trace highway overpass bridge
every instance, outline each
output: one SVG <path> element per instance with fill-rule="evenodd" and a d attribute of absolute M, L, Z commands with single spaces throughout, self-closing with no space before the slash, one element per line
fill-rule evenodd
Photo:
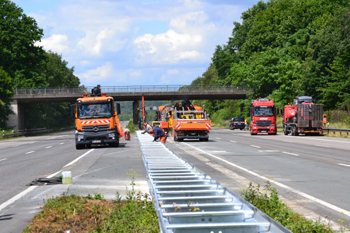
<path fill-rule="evenodd" d="M 113 87 L 109 86 L 101 87 L 102 92 L 113 97 L 115 101 L 131 101 L 138 102 L 144 94 L 145 100 L 193 100 L 228 99 L 245 99 L 247 94 L 250 90 L 243 86 L 231 86 L 227 87 L 209 86 L 197 86 L 175 85 L 146 85 L 142 86 L 117 86 Z M 85 93 L 89 95 L 93 87 L 79 87 L 71 88 L 64 87 L 60 88 L 18 88 L 13 91 L 15 92 L 11 106 L 15 114 L 9 116 L 8 126 L 14 126 L 18 129 L 24 129 L 24 105 L 34 103 L 70 102 L 74 103 L 76 99 L 82 97 Z"/>

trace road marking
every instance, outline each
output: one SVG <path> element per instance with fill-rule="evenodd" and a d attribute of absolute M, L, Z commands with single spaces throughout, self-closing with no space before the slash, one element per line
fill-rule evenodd
<path fill-rule="evenodd" d="M 287 190 L 295 193 L 311 200 L 336 211 L 350 217 L 350 211 L 340 208 L 332 204 L 326 202 L 320 199 L 314 197 L 308 194 L 295 190 L 295 189 L 276 181 L 249 170 L 243 167 L 237 165 L 219 157 L 211 154 L 187 143 L 182 143 L 199 151 L 212 157 L 222 161 L 232 166 L 244 171 L 257 177 L 266 180 Z"/>
<path fill-rule="evenodd" d="M 26 154 L 30 154 L 36 152 L 34 151 L 28 151 L 30 152 L 26 152 Z"/>
<path fill-rule="evenodd" d="M 227 153 L 227 151 L 211 151 L 209 152 L 216 153 Z"/>
<path fill-rule="evenodd" d="M 69 166 L 73 164 L 85 156 L 91 152 L 95 150 L 96 149 L 90 149 L 90 150 L 79 157 L 71 162 L 64 166 L 65 167 Z"/>
<path fill-rule="evenodd" d="M 59 144 L 61 145 L 65 144 L 63 143 L 63 142 Z"/>
<path fill-rule="evenodd" d="M 257 150 L 260 152 L 273 153 L 280 152 L 277 150 Z"/>
<path fill-rule="evenodd" d="M 52 146 L 49 146 L 45 148 L 49 149 L 47 148 L 52 148 Z"/>
<path fill-rule="evenodd" d="M 39 186 L 31 186 L 22 192 L 13 197 L 7 201 L 1 204 L 0 207 L 0 211 L 13 203 L 27 194 Z M 95 149 L 92 149 L 90 150 L 81 156 L 74 160 L 70 163 L 65 166 L 65 167 L 76 162 L 78 160 L 83 157 Z M 59 171 L 55 173 L 48 176 L 47 177 L 47 178 L 51 178 L 61 172 L 63 170 L 59 170 Z"/>
<path fill-rule="evenodd" d="M 249 145 L 252 147 L 258 148 L 262 148 L 259 146 L 253 145 Z"/>
<path fill-rule="evenodd" d="M 283 151 L 282 153 L 295 156 L 301 156 L 299 155 L 294 153 L 286 152 Z"/>
<path fill-rule="evenodd" d="M 350 165 L 344 164 L 337 164 L 343 166 L 350 167 Z"/>
<path fill-rule="evenodd" d="M 222 139 L 217 137 L 216 137 L 216 139 Z"/>
<path fill-rule="evenodd" d="M 2 159 L 0 161 L 4 161 L 8 159 L 6 158 Z"/>
<path fill-rule="evenodd" d="M 234 143 L 238 143 L 236 141 L 230 140 L 230 142 Z"/>
<path fill-rule="evenodd" d="M 329 146 L 319 145 L 315 145 L 314 146 L 320 147 L 331 148 Z"/>

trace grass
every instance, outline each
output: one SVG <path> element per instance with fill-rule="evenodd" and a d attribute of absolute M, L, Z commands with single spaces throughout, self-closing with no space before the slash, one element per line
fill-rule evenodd
<path fill-rule="evenodd" d="M 127 190 L 125 200 L 117 191 L 115 200 L 105 200 L 101 194 L 95 194 L 91 196 L 84 197 L 72 194 L 68 196 L 65 192 L 60 196 L 48 199 L 41 212 L 37 214 L 29 225 L 25 228 L 24 233 L 50 232 L 64 232 L 70 230 L 71 233 L 78 232 L 90 232 L 94 233 L 107 232 L 125 232 L 148 233 L 159 232 L 158 220 L 151 197 L 147 193 L 143 194 L 140 192 L 136 193 L 134 189 L 136 174 L 131 168 L 131 172 L 127 174 L 131 180 L 131 190 Z"/>
<path fill-rule="evenodd" d="M 129 129 L 131 134 L 135 134 L 136 133 L 134 128 L 136 128 L 134 127 L 138 128 L 138 125 L 134 124 L 133 125 L 133 121 L 131 118 L 125 128 L 128 128 Z"/>
<path fill-rule="evenodd" d="M 279 199 L 278 194 L 276 190 L 269 181 L 267 181 L 264 189 L 261 189 L 259 185 L 253 186 L 251 182 L 248 188 L 241 191 L 241 195 L 244 199 L 252 204 L 272 218 L 284 226 L 288 229 L 293 232 L 306 232 L 329 233 L 333 232 L 330 226 L 324 224 L 318 221 L 308 220 L 304 218 L 301 214 L 295 212 L 285 204 Z M 344 232 L 347 226 L 343 227 L 341 232 Z"/>

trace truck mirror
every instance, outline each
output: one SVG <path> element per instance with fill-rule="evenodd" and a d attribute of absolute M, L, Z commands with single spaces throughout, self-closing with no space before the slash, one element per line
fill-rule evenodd
<path fill-rule="evenodd" d="M 75 118 L 74 111 L 74 107 L 77 105 L 75 104 L 71 105 L 70 106 L 70 113 L 72 118 Z"/>
<path fill-rule="evenodd" d="M 119 116 L 121 113 L 120 105 L 121 104 L 117 103 L 116 104 L 117 111 L 116 111 Z"/>

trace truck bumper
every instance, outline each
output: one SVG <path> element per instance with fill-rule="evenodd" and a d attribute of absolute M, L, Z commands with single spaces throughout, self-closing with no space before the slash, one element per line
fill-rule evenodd
<path fill-rule="evenodd" d="M 79 145 L 83 145 L 100 144 L 113 144 L 118 142 L 120 140 L 118 139 L 106 139 L 90 140 L 82 140 L 78 141 L 76 138 L 76 144 Z"/>
<path fill-rule="evenodd" d="M 202 135 L 198 136 L 178 136 L 179 139 L 207 139 L 210 137 L 207 135 L 204 136 Z"/>
<path fill-rule="evenodd" d="M 264 133 L 273 134 L 277 132 L 277 131 L 276 127 L 272 129 L 267 128 L 263 127 L 265 128 L 256 127 L 258 128 L 252 128 L 251 131 L 252 133 L 256 133 L 259 134 Z"/>
<path fill-rule="evenodd" d="M 78 132 L 80 133 L 75 135 L 75 140 L 77 145 L 82 145 L 101 144 L 113 144 L 119 142 L 119 135 L 116 133 L 113 134 L 113 137 L 110 137 L 111 132 L 105 133 L 94 133 L 96 134 L 88 133 L 84 133 Z"/>

